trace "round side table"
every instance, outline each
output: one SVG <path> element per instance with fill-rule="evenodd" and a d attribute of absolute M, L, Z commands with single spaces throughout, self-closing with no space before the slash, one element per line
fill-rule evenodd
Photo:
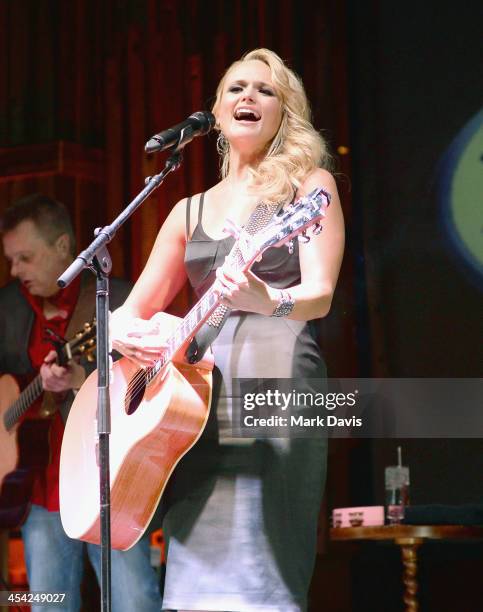
<path fill-rule="evenodd" d="M 419 608 L 417 596 L 418 585 L 417 580 L 417 553 L 420 545 L 429 540 L 483 539 L 483 527 L 477 526 L 443 525 L 385 525 L 387 526 L 366 527 L 331 528 L 330 533 L 330 540 L 337 541 L 371 540 L 375 541 L 390 540 L 400 547 L 401 551 L 403 572 L 404 594 L 403 598 L 407 612 L 417 612 Z"/>

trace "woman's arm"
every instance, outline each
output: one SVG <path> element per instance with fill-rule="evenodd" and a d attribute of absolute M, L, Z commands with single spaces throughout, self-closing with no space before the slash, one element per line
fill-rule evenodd
<path fill-rule="evenodd" d="M 149 365 L 159 356 L 159 352 L 165 347 L 158 319 L 154 315 L 167 307 L 182 287 L 186 279 L 186 275 L 184 263 L 186 198 L 175 205 L 160 230 L 145 267 L 124 304 L 111 314 L 110 321 L 110 332 L 114 348 L 143 366 Z"/>
<path fill-rule="evenodd" d="M 301 283 L 287 290 L 296 304 L 288 318 L 300 320 L 308 320 L 326 316 L 329 311 L 342 260 L 344 247 L 344 222 L 339 197 L 334 179 L 328 171 L 318 168 L 309 175 L 297 193 L 297 198 L 308 194 L 317 187 L 322 187 L 331 194 L 331 202 L 321 223 L 323 228 L 321 233 L 315 237 L 309 230 L 310 242 L 300 243 L 299 248 L 301 275 Z M 270 287 L 250 272 L 243 274 L 234 274 L 228 269 L 218 269 L 218 286 L 224 296 L 223 303 L 231 307 L 270 316 L 280 302 L 281 290 Z"/>
<path fill-rule="evenodd" d="M 148 320 L 154 314 L 165 309 L 174 298 L 183 286 L 186 280 L 186 275 L 184 263 L 185 243 L 185 226 L 186 198 L 176 204 L 166 219 L 159 232 L 147 262 L 142 272 L 123 306 L 134 316 Z"/>
<path fill-rule="evenodd" d="M 331 194 L 331 202 L 326 211 L 326 216 L 321 220 L 322 231 L 318 236 L 311 235 L 310 243 L 299 243 L 299 251 L 301 274 L 301 283 L 289 289 L 290 296 L 295 300 L 295 306 L 289 318 L 300 320 L 308 320 L 326 316 L 329 312 L 342 261 L 345 241 L 344 221 L 336 184 L 332 175 L 324 169 L 317 169 L 306 179 L 297 197 L 306 195 L 317 187 L 322 187 Z"/>

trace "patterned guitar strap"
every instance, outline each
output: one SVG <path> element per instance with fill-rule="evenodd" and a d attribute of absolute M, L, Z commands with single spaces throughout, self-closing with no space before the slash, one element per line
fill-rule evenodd
<path fill-rule="evenodd" d="M 231 312 L 230 308 L 224 305 L 219 305 L 198 332 L 191 342 L 186 353 L 187 360 L 191 363 L 197 363 L 203 356 L 208 348 L 216 338 Z M 258 204 L 252 213 L 244 229 L 245 232 L 253 236 L 270 222 L 275 214 L 279 211 L 282 206 L 281 204 L 266 204 L 262 202 Z M 236 267 L 240 268 L 245 264 L 237 242 L 236 241 L 228 256 L 230 263 Z"/>

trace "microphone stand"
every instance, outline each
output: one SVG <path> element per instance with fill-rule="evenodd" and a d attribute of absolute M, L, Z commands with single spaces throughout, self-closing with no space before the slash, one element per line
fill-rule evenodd
<path fill-rule="evenodd" d="M 72 263 L 57 280 L 58 286 L 62 288 L 68 286 L 86 267 L 96 274 L 96 309 L 97 323 L 96 328 L 97 344 L 98 387 L 97 426 L 99 445 L 100 517 L 101 553 L 101 579 L 100 584 L 102 612 L 111 612 L 111 531 L 110 508 L 109 438 L 111 431 L 109 384 L 109 348 L 108 325 L 109 299 L 109 277 L 112 267 L 112 262 L 106 246 L 114 237 L 117 231 L 151 193 L 160 186 L 169 173 L 179 168 L 182 161 L 183 147 L 190 141 L 189 130 L 183 129 L 174 150 L 166 162 L 162 172 L 146 179 L 146 186 L 126 207 L 110 225 L 95 230 L 95 239 L 85 250 L 80 253 Z"/>

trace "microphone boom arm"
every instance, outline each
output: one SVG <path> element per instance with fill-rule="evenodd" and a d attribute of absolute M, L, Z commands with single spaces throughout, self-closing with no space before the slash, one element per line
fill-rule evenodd
<path fill-rule="evenodd" d="M 83 250 L 57 280 L 58 286 L 62 288 L 68 286 L 78 275 L 85 268 L 92 268 L 94 258 L 99 254 L 114 237 L 117 231 L 124 223 L 137 209 L 148 196 L 163 183 L 166 176 L 171 172 L 179 168 L 182 160 L 182 148 L 190 141 L 186 141 L 179 147 L 178 145 L 166 161 L 165 166 L 160 173 L 146 179 L 146 185 L 142 191 L 134 198 L 111 224 L 97 230 L 96 238 L 93 241 L 85 250 Z M 105 257 L 100 256 L 99 260 L 104 264 Z"/>

